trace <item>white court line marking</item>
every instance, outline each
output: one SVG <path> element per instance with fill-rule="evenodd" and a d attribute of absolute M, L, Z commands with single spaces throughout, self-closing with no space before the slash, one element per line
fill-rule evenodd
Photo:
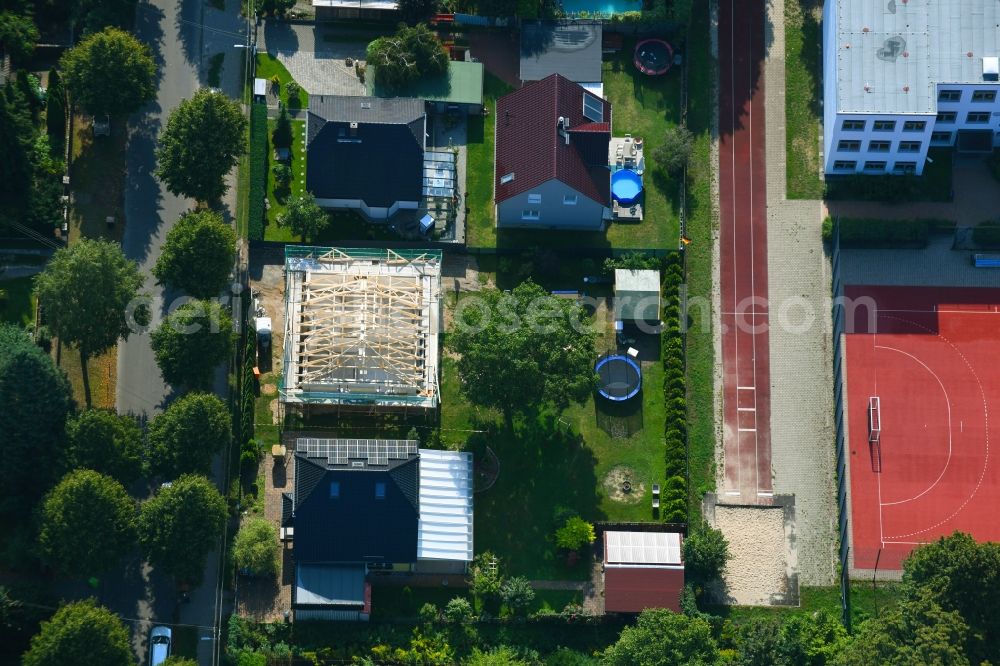
<path fill-rule="evenodd" d="M 756 428 L 738 428 L 738 432 L 756 432 Z"/>
<path fill-rule="evenodd" d="M 737 386 L 738 391 L 739 390 L 747 390 L 756 391 L 756 387 L 754 386 Z"/>
<path fill-rule="evenodd" d="M 737 490 L 737 491 L 728 490 L 725 494 L 729 496 L 737 496 L 741 495 L 741 492 Z"/>
<path fill-rule="evenodd" d="M 738 406 L 737 411 L 750 412 L 756 412 L 756 407 L 739 407 Z"/>
<path fill-rule="evenodd" d="M 962 511 L 977 493 L 984 480 L 989 461 L 989 411 L 982 383 L 974 368 L 962 352 L 946 337 L 918 323 L 893 317 L 888 317 L 921 328 L 930 334 L 935 335 L 945 341 L 961 358 L 977 382 L 983 407 L 985 430 L 984 434 L 985 456 L 979 478 L 975 487 L 970 494 L 956 510 L 946 518 L 931 526 L 909 533 L 886 538 L 893 540 L 888 543 L 911 543 L 902 541 L 897 541 L 893 539 L 905 539 L 921 533 L 933 530 L 951 520 Z M 881 529 L 883 508 L 880 504 L 879 512 L 881 543 L 886 544 L 885 537 L 881 535 Z M 881 495 L 878 500 L 881 502 Z"/>
<path fill-rule="evenodd" d="M 773 492 L 765 491 L 758 491 L 757 494 L 758 496 L 769 497 L 773 497 L 774 493 Z"/>
<path fill-rule="evenodd" d="M 880 506 L 889 506 L 903 504 L 917 499 L 926 494 L 936 486 L 941 480 L 949 467 L 953 452 L 952 430 L 950 397 L 944 385 L 939 376 L 917 357 L 907 352 L 897 348 L 880 345 L 876 345 L 875 349 L 880 349 L 896 352 L 908 357 L 923 367 L 938 383 L 944 396 L 947 409 L 948 429 L 948 455 L 944 465 L 937 479 L 929 486 L 918 494 L 906 499 L 890 502 L 880 502 Z"/>

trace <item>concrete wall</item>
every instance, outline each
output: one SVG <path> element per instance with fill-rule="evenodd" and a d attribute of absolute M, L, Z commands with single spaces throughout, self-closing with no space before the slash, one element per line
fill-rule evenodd
<path fill-rule="evenodd" d="M 500 203 L 497 207 L 497 227 L 504 228 L 562 229 L 575 230 L 602 230 L 606 207 L 579 193 L 560 181 L 553 179 L 533 189 Z M 538 211 L 539 215 L 537 219 L 525 219 L 524 211 Z M 576 196 L 576 203 L 572 205 L 564 204 L 564 198 L 568 196 Z M 540 195 L 541 199 L 539 203 L 534 203 L 533 195 Z"/>

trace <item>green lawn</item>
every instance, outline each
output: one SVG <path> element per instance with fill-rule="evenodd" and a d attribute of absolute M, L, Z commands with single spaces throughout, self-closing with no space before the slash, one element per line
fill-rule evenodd
<path fill-rule="evenodd" d="M 493 198 L 495 103 L 496 99 L 512 91 L 508 85 L 487 71 L 484 78 L 484 106 L 490 114 L 486 116 L 470 116 L 468 120 L 467 143 L 467 180 L 466 187 L 468 194 L 467 203 L 466 234 L 467 244 L 471 247 L 495 247 L 497 243 L 494 215 Z"/>
<path fill-rule="evenodd" d="M 297 98 L 289 99 L 286 88 L 287 83 L 294 81 L 290 73 L 276 58 L 266 53 L 259 53 L 256 57 L 256 78 L 263 78 L 270 82 L 273 76 L 277 76 L 280 83 L 280 101 L 291 108 L 306 108 L 308 104 L 308 91 L 300 88 Z"/>
<path fill-rule="evenodd" d="M 691 241 L 685 252 L 688 295 L 690 299 L 698 298 L 703 307 L 710 307 L 712 291 L 712 234 L 716 224 L 712 214 L 710 147 L 710 116 L 716 112 L 711 103 L 712 64 L 709 51 L 708 34 L 708 5 L 698 5 L 693 16 L 688 47 L 689 103 L 688 124 L 697 139 L 690 164 L 687 198 L 688 211 L 687 234 Z M 690 502 L 689 513 L 692 520 L 700 516 L 700 503 L 704 493 L 715 490 L 715 463 L 714 372 L 715 364 L 712 326 L 716 313 L 692 309 L 686 338 L 689 481 Z"/>
<path fill-rule="evenodd" d="M 645 176 L 646 195 L 644 220 L 638 224 L 612 224 L 606 232 L 573 232 L 510 230 L 496 232 L 493 199 L 495 99 L 509 92 L 511 88 L 488 73 L 484 83 L 484 103 L 490 111 L 489 117 L 470 117 L 468 136 L 468 193 L 467 244 L 471 247 L 500 247 L 565 246 L 571 237 L 573 247 L 658 249 L 675 247 L 678 233 L 678 206 L 677 185 L 657 169 L 648 167 Z M 621 51 L 604 60 L 604 93 L 613 106 L 613 132 L 617 137 L 627 133 L 645 138 L 647 148 L 658 145 L 665 130 L 679 120 L 680 74 L 663 77 L 647 77 L 639 74 L 631 63 L 632 43 L 628 41 Z"/>
<path fill-rule="evenodd" d="M 305 192 L 305 172 L 306 166 L 305 151 L 303 142 L 305 133 L 305 121 L 297 120 L 291 120 L 293 141 L 290 149 L 291 157 L 290 165 L 292 169 L 293 175 L 289 194 L 279 198 L 275 190 L 274 166 L 278 163 L 274 158 L 273 150 L 268 151 L 267 197 L 268 205 L 266 217 L 265 240 L 292 240 L 289 230 L 278 227 L 276 218 L 285 211 L 287 202 L 292 198 L 300 196 Z M 268 119 L 268 140 L 270 145 L 272 135 L 277 123 L 276 119 Z M 275 234 L 288 236 L 286 238 L 275 238 Z"/>
<path fill-rule="evenodd" d="M 820 177 L 819 141 L 821 108 L 820 101 L 822 92 L 820 86 L 821 61 L 820 56 L 821 32 L 817 16 L 822 8 L 821 0 L 787 0 L 785 6 L 786 105 L 786 127 L 787 195 L 789 199 L 821 199 L 824 193 L 823 182 Z"/>
<path fill-rule="evenodd" d="M 555 515 L 560 508 L 569 508 L 589 520 L 652 521 L 651 484 L 664 482 L 664 437 L 663 370 L 658 358 L 659 340 L 652 338 L 640 344 L 643 375 L 641 413 L 632 415 L 643 427 L 627 438 L 615 439 L 599 427 L 594 399 L 570 406 L 560 413 L 549 410 L 517 421 L 513 436 L 505 430 L 498 413 L 471 405 L 460 391 L 456 360 L 445 356 L 442 362 L 441 381 L 442 392 L 441 437 L 443 446 L 469 449 L 481 460 L 488 446 L 499 458 L 500 472 L 494 486 L 476 495 L 475 552 L 491 550 L 504 558 L 512 575 L 523 575 L 532 579 L 584 579 L 589 569 L 582 561 L 571 567 L 558 556 L 551 537 L 558 524 Z M 628 476 L 636 489 L 625 501 L 615 500 L 605 485 L 614 467 Z M 572 288 L 574 283 L 560 276 L 550 278 L 545 288 Z M 613 334 L 610 328 L 601 331 L 597 349 L 606 350 Z M 610 490 L 617 490 L 619 481 L 611 485 Z"/>
<path fill-rule="evenodd" d="M 752 619 L 783 618 L 791 615 L 810 614 L 821 610 L 837 618 L 841 617 L 840 596 L 840 586 L 822 587 L 812 587 L 802 586 L 800 590 L 800 607 L 772 607 L 710 606 L 705 609 L 712 614 L 728 618 L 737 623 L 748 621 Z M 861 621 L 882 613 L 895 607 L 901 598 L 902 588 L 898 583 L 879 582 L 875 591 L 872 587 L 871 581 L 853 581 L 851 585 L 851 610 L 852 624 L 856 627 Z"/>
<path fill-rule="evenodd" d="M 0 321 L 18 325 L 28 325 L 34 322 L 34 312 L 36 299 L 33 292 L 33 277 L 23 277 L 0 281 Z"/>

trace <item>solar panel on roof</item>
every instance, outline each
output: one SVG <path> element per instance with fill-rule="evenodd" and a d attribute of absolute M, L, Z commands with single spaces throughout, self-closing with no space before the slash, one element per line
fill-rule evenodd
<path fill-rule="evenodd" d="M 583 115 L 590 120 L 594 122 L 603 122 L 603 104 L 595 97 L 584 92 L 583 99 Z"/>

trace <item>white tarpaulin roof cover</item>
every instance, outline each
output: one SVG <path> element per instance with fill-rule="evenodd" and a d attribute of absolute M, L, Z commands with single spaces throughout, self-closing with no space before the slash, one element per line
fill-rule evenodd
<path fill-rule="evenodd" d="M 419 482 L 419 516 L 417 556 L 419 560 L 434 560 L 471 561 L 473 557 L 473 458 L 471 453 L 420 449 Z"/>
<path fill-rule="evenodd" d="M 642 532 L 606 531 L 605 536 L 606 553 L 605 561 L 610 564 L 682 565 L 681 549 L 681 537 L 680 533 L 660 532 Z"/>

